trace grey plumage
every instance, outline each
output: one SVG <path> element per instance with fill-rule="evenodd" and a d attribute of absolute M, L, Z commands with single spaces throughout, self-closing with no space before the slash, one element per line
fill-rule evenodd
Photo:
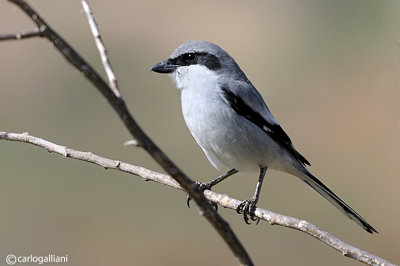
<path fill-rule="evenodd" d="M 307 170 L 305 165 L 309 165 L 308 160 L 296 150 L 290 139 L 270 112 L 262 97 L 246 76 L 232 57 L 217 45 L 202 41 L 190 41 L 181 45 L 174 51 L 169 59 L 161 62 L 152 67 L 153 71 L 161 73 L 170 73 L 177 87 L 181 92 L 182 111 L 186 123 L 191 133 L 206 155 L 213 166 L 219 169 L 224 167 L 244 172 L 251 172 L 260 171 L 260 175 L 256 193 L 251 199 L 243 202 L 238 208 L 238 212 L 244 213 L 246 223 L 248 213 L 254 221 L 254 212 L 264 175 L 267 168 L 283 171 L 298 177 L 349 217 L 370 233 L 377 232 L 374 228 Z"/>

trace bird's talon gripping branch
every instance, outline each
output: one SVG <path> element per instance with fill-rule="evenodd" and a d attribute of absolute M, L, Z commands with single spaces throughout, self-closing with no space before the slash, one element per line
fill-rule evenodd
<path fill-rule="evenodd" d="M 198 186 L 198 189 L 204 193 L 205 190 L 210 190 L 213 185 L 209 182 L 205 183 L 200 182 L 196 182 L 196 186 Z M 189 209 L 190 207 L 190 203 L 191 199 L 190 195 L 187 195 L 186 202 Z M 209 202 L 217 212 L 218 208 L 218 207 L 216 203 L 209 201 Z"/>
<path fill-rule="evenodd" d="M 209 182 L 204 183 L 200 182 L 195 182 L 195 185 L 198 186 L 198 189 L 203 192 L 206 190 L 211 190 L 212 187 L 224 180 L 230 176 L 238 172 L 236 169 L 232 169 L 214 179 Z M 190 209 L 190 202 L 191 198 L 188 194 L 187 196 L 187 205 Z M 214 207 L 217 212 L 218 209 L 217 204 L 213 202 L 210 202 L 210 204 Z"/>
<path fill-rule="evenodd" d="M 255 221 L 256 221 L 256 224 L 258 224 L 260 219 L 259 218 L 255 216 L 256 204 L 257 200 L 254 198 L 250 198 L 252 199 L 246 200 L 244 201 L 239 204 L 236 210 L 238 214 L 243 214 L 243 217 L 246 224 L 251 224 L 250 220 Z"/>

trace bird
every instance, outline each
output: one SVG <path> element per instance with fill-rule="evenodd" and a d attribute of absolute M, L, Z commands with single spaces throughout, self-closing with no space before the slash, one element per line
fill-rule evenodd
<path fill-rule="evenodd" d="M 213 42 L 193 40 L 181 44 L 172 54 L 169 58 L 154 65 L 150 70 L 157 73 L 169 74 L 180 92 L 183 117 L 190 132 L 205 154 L 211 164 L 218 169 L 231 169 L 209 182 L 202 183 L 197 181 L 201 190 L 210 189 L 230 176 L 239 172 L 258 173 L 258 180 L 254 194 L 250 199 L 242 201 L 235 210 L 242 215 L 246 224 L 259 220 L 255 215 L 256 206 L 259 199 L 261 188 L 267 169 L 272 169 L 294 175 L 309 186 L 369 233 L 379 233 L 370 224 L 310 172 L 305 166 L 310 166 L 309 161 L 296 150 L 291 140 L 271 113 L 262 96 L 246 76 L 234 59 L 224 50 Z"/>

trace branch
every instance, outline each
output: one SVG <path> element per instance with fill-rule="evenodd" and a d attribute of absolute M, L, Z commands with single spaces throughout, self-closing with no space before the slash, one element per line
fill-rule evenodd
<path fill-rule="evenodd" d="M 39 28 L 43 37 L 47 38 L 64 57 L 67 61 L 84 74 L 84 75 L 100 92 L 104 96 L 123 122 L 128 130 L 137 142 L 139 146 L 146 150 L 161 167 L 177 181 L 180 185 L 190 196 L 195 201 L 204 217 L 209 221 L 227 244 L 239 262 L 245 265 L 254 265 L 250 257 L 228 223 L 219 215 L 209 203 L 199 188 L 199 186 L 184 173 L 177 166 L 146 134 L 137 123 L 131 114 L 122 97 L 117 97 L 112 90 L 96 71 L 57 33 L 44 21 L 38 13 L 34 10 L 23 0 L 8 0 L 23 10 Z"/>
<path fill-rule="evenodd" d="M 178 189 L 183 190 L 176 181 L 167 175 L 149 170 L 140 166 L 136 166 L 123 162 L 102 157 L 91 153 L 74 150 L 25 133 L 20 134 L 14 133 L 9 133 L 0 131 L 0 139 L 28 143 L 42 148 L 50 152 L 56 153 L 63 156 L 95 164 L 107 169 L 112 169 L 135 175 L 141 177 L 146 181 L 152 181 Z M 301 231 L 319 240 L 338 251 L 343 255 L 369 265 L 383 265 L 388 266 L 393 264 L 381 258 L 364 251 L 342 241 L 331 234 L 304 220 L 300 220 L 295 218 L 275 213 L 261 208 L 257 208 L 255 213 L 257 217 L 268 222 L 272 225 L 278 225 Z M 230 197 L 225 194 L 220 194 L 206 189 L 204 193 L 207 199 L 229 209 L 235 210 L 241 201 Z"/>
<path fill-rule="evenodd" d="M 34 37 L 43 37 L 40 31 L 38 30 L 32 30 L 34 31 L 26 32 L 17 33 L 9 34 L 4 34 L 0 35 L 0 41 L 11 40 L 17 40 Z"/>
<path fill-rule="evenodd" d="M 103 42 L 96 22 L 93 13 L 90 8 L 88 3 L 86 0 L 82 0 L 81 3 L 85 12 L 87 16 L 89 25 L 93 36 L 103 64 L 105 70 L 109 81 L 109 85 L 112 90 L 117 97 L 121 97 L 118 85 L 117 80 L 110 62 L 108 58 L 107 51 Z"/>

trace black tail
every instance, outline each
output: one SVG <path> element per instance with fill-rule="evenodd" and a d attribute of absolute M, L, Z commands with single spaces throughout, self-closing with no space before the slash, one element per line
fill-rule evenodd
<path fill-rule="evenodd" d="M 319 180 L 308 171 L 300 178 L 312 188 L 345 214 L 351 219 L 364 228 L 367 232 L 371 233 L 379 233 L 372 226 L 348 205 L 335 194 Z"/>

